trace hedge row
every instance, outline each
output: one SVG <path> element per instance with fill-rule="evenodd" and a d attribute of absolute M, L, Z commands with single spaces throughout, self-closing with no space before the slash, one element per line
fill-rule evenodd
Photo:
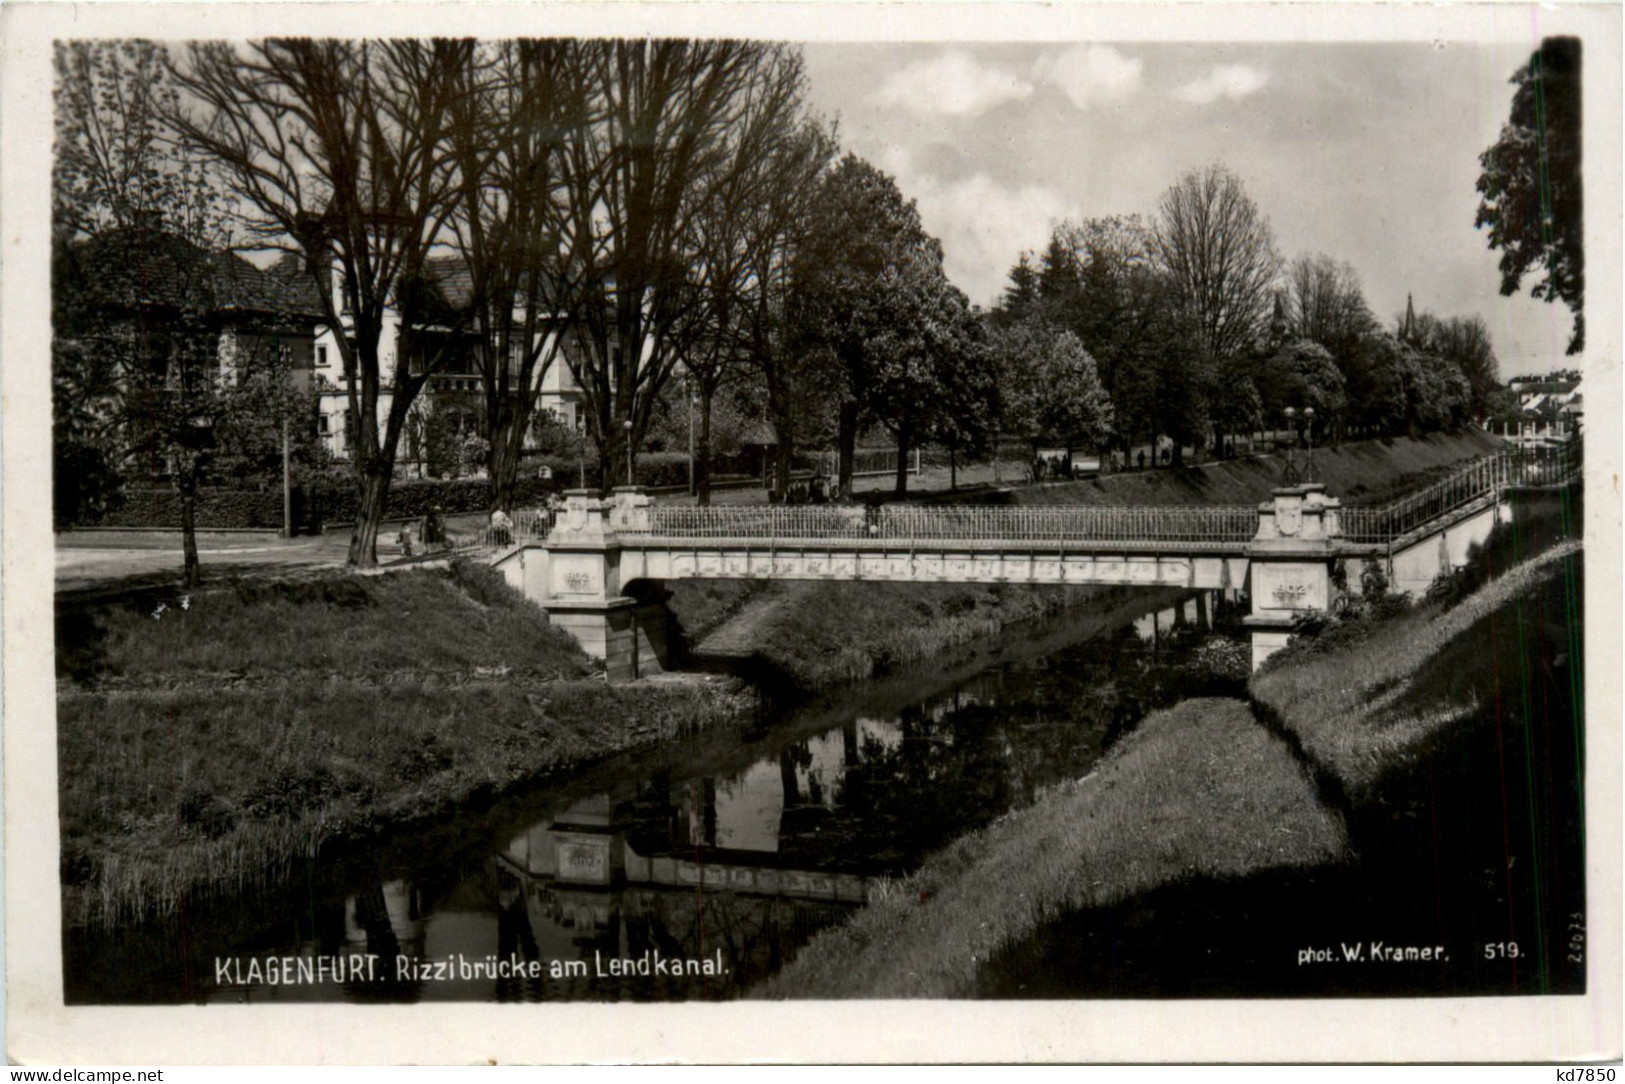
<path fill-rule="evenodd" d="M 386 507 L 386 519 L 419 518 L 437 506 L 446 515 L 487 511 L 490 504 L 486 479 L 398 481 L 392 484 Z M 283 520 L 283 500 L 280 490 L 256 491 L 205 488 L 199 494 L 195 520 L 199 528 L 281 528 Z M 120 506 L 103 517 L 98 525 L 114 527 L 179 527 L 180 499 L 173 489 L 127 489 Z M 577 486 L 580 462 L 562 457 L 528 457 L 516 482 L 514 505 L 521 508 L 541 505 L 554 490 Z M 352 522 L 357 516 L 357 493 L 343 483 L 296 489 L 294 504 L 295 522 Z M 637 483 L 651 487 L 686 485 L 688 478 L 687 454 L 663 452 L 640 455 L 637 461 Z M 586 463 L 587 486 L 598 486 L 597 463 Z M 543 465 L 552 471 L 549 481 L 539 477 Z"/>

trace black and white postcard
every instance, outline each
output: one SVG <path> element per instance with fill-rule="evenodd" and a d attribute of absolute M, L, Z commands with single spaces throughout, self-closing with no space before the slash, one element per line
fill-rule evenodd
<path fill-rule="evenodd" d="M 8 1053 L 20 1063 L 988 1061 L 1593 1061 L 1620 1057 L 1621 9 L 1602 5 L 697 5 L 7 5 L 4 26 L 4 675 Z"/>

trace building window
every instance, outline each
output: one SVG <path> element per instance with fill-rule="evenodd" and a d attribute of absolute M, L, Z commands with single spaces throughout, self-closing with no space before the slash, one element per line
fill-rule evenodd
<path fill-rule="evenodd" d="M 330 432 L 330 416 L 325 414 L 319 414 L 317 420 L 317 427 L 319 435 L 327 436 Z"/>
<path fill-rule="evenodd" d="M 316 348 L 316 365 L 319 367 L 325 367 L 329 365 L 328 346 L 319 344 Z"/>

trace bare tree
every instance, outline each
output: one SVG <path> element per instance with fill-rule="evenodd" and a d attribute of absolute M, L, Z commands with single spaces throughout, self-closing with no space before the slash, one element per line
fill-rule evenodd
<path fill-rule="evenodd" d="M 1246 192 L 1239 178 L 1220 163 L 1187 173 L 1163 195 L 1153 238 L 1161 263 L 1172 276 L 1190 322 L 1197 347 L 1207 361 L 1238 356 L 1248 350 L 1260 336 L 1271 314 L 1272 290 L 1282 267 L 1270 224 Z"/>
<path fill-rule="evenodd" d="M 1323 254 L 1303 254 L 1292 261 L 1287 272 L 1288 319 L 1292 336 L 1318 342 L 1336 355 L 1354 343 L 1378 330 L 1376 322 L 1369 310 L 1357 274 L 1351 265 Z"/>
<path fill-rule="evenodd" d="M 451 147 L 461 193 L 450 223 L 453 244 L 467 270 L 470 296 L 467 303 L 476 364 L 482 377 L 488 446 L 487 465 L 492 509 L 511 507 L 517 468 L 534 415 L 543 378 L 566 348 L 589 262 L 568 250 L 563 222 L 566 208 L 563 159 L 570 144 L 587 137 L 594 110 L 585 85 L 579 78 L 581 43 L 564 40 L 503 41 L 467 55 L 460 90 L 452 99 Z"/>
<path fill-rule="evenodd" d="M 740 119 L 728 136 L 728 155 L 724 170 L 695 219 L 695 244 L 699 258 L 695 313 L 702 326 L 688 337 L 682 364 L 701 412 L 695 455 L 695 480 L 699 504 L 709 503 L 712 416 L 714 399 L 724 386 L 748 373 L 751 361 L 771 354 L 772 321 L 780 304 L 775 292 L 784 286 L 784 255 L 795 221 L 794 211 L 806 194 L 809 178 L 829 157 L 817 126 L 806 128 L 800 112 L 805 81 L 799 56 L 791 55 L 773 67 L 748 91 Z"/>
<path fill-rule="evenodd" d="M 589 433 L 598 448 L 602 478 L 607 482 L 643 440 L 660 393 L 704 325 L 696 316 L 697 216 L 713 201 L 715 186 L 729 173 L 730 134 L 741 121 L 755 89 L 797 58 L 789 47 L 755 42 L 651 40 L 586 43 L 567 78 L 581 79 L 600 111 L 586 139 L 572 141 L 564 158 L 566 247 L 591 277 L 574 315 L 581 349 L 565 356 L 582 391 Z"/>
<path fill-rule="evenodd" d="M 187 100 L 171 119 L 186 141 L 220 163 L 249 232 L 264 246 L 298 254 L 319 290 L 328 327 L 335 330 L 346 383 L 360 501 L 347 561 L 352 568 L 376 565 L 376 537 L 386 504 L 396 452 L 412 403 L 455 336 L 426 334 L 423 320 L 436 298 L 424 266 L 460 196 L 448 139 L 452 110 L 473 45 L 465 41 L 357 41 L 275 39 L 236 45 L 216 43 L 192 44 L 173 70 Z M 388 313 L 399 315 L 400 331 L 392 360 L 382 340 Z"/>

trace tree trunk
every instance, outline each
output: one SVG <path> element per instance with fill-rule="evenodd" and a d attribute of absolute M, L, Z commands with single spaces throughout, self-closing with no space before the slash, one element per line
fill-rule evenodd
<path fill-rule="evenodd" d="M 382 467 L 376 464 L 368 468 L 361 480 L 355 524 L 352 532 L 347 559 L 347 566 L 352 569 L 370 569 L 377 566 L 376 545 L 378 532 L 384 513 L 392 472 L 392 464 L 385 463 Z"/>
<path fill-rule="evenodd" d="M 495 423 L 490 427 L 487 457 L 488 487 L 491 512 L 498 509 L 511 510 L 514 506 L 518 466 L 523 454 L 524 436 L 534 412 L 523 403 L 516 401 L 508 407 L 498 411 Z"/>
<path fill-rule="evenodd" d="M 956 450 L 955 446 L 950 445 L 949 449 L 950 455 L 950 490 L 957 490 L 957 463 Z"/>
<path fill-rule="evenodd" d="M 195 480 L 182 479 L 179 487 L 183 541 L 183 586 L 189 590 L 198 587 L 201 581 L 200 561 L 197 547 L 195 523 L 196 489 Z"/>
<path fill-rule="evenodd" d="M 773 471 L 774 487 L 782 501 L 788 493 L 794 457 L 794 443 L 785 436 L 781 429 L 779 442 L 775 448 Z"/>
<path fill-rule="evenodd" d="M 851 492 L 858 418 L 858 404 L 847 400 L 840 405 L 838 421 L 838 486 L 843 495 Z"/>
<path fill-rule="evenodd" d="M 607 495 L 618 483 L 617 466 L 622 473 L 625 469 L 624 451 L 620 446 L 621 442 L 617 436 L 598 441 L 599 490 L 601 495 Z"/>
<path fill-rule="evenodd" d="M 905 422 L 898 427 L 897 434 L 897 440 L 898 456 L 895 479 L 895 493 L 900 497 L 907 494 L 908 459 L 909 445 L 911 433 L 909 424 Z"/>
<path fill-rule="evenodd" d="M 702 385 L 700 394 L 701 404 L 700 428 L 696 446 L 693 465 L 697 495 L 697 504 L 701 506 L 710 504 L 711 488 L 711 434 L 713 401 L 714 393 L 710 388 Z"/>

